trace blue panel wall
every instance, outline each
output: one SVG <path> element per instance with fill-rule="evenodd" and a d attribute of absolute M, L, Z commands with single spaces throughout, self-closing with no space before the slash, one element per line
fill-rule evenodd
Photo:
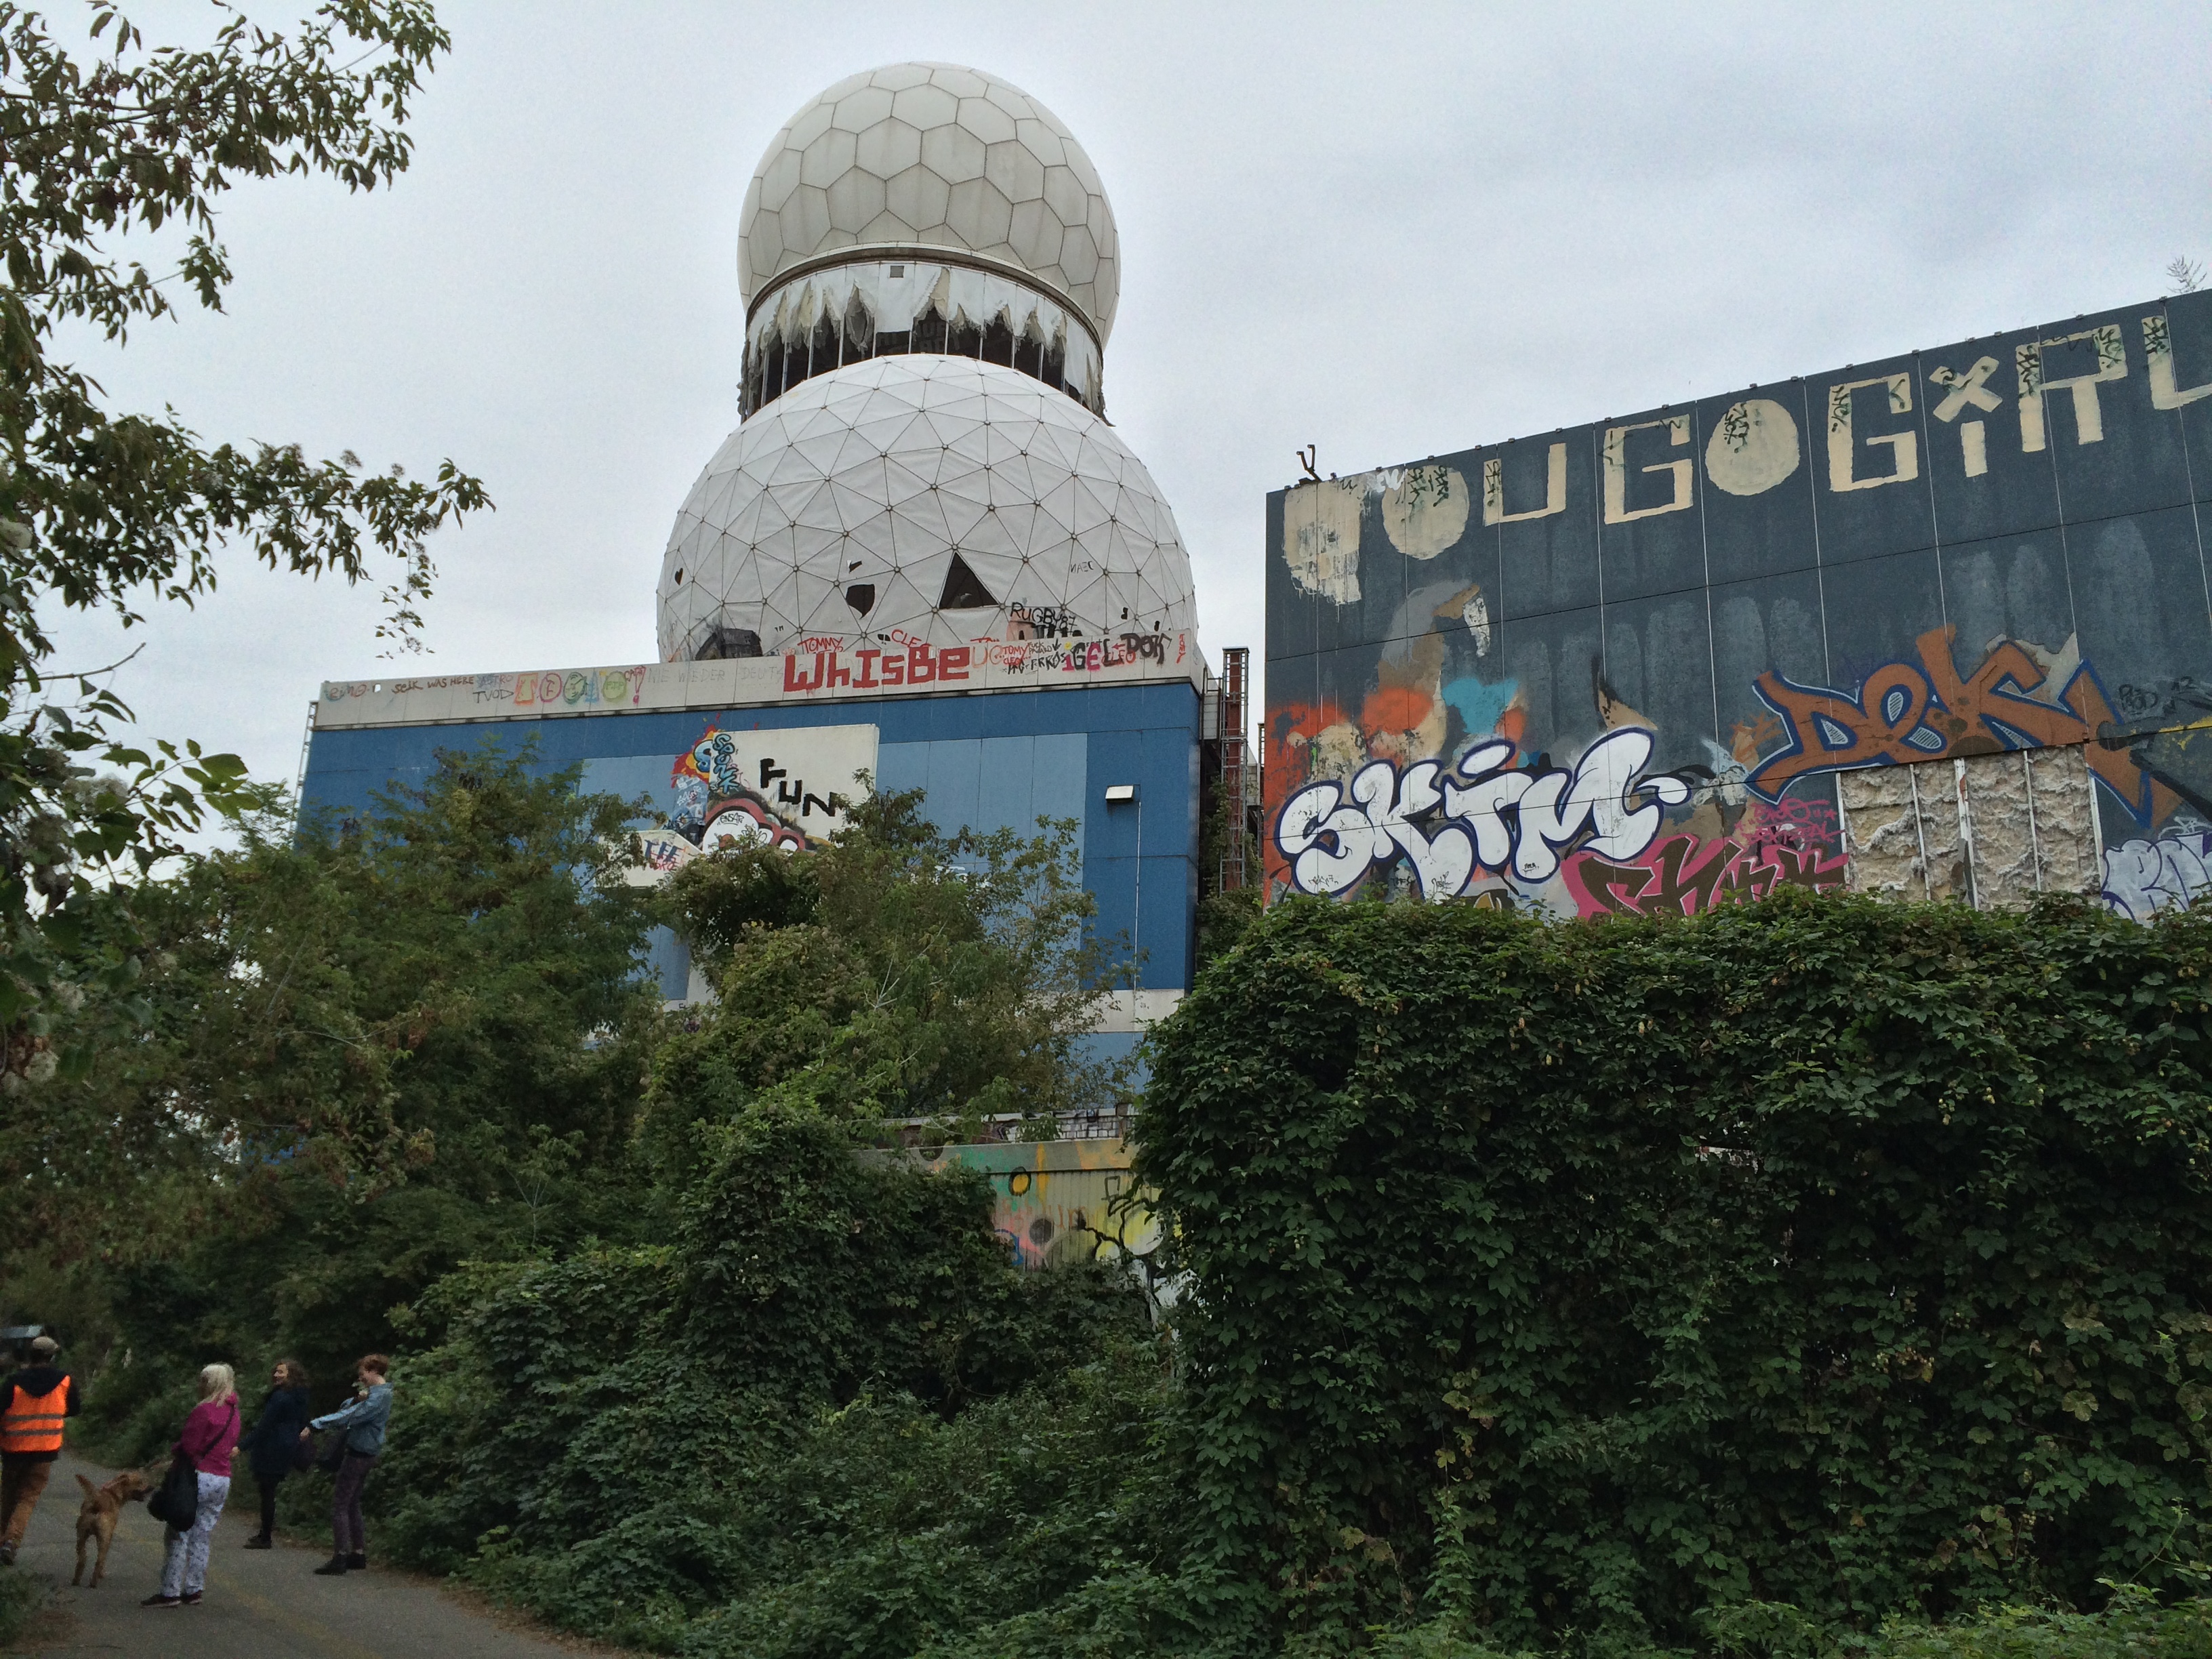
<path fill-rule="evenodd" d="M 1197 880 L 1200 697 L 1186 683 L 772 708 L 628 713 L 393 727 L 318 730 L 311 739 L 302 807 L 343 817 L 371 811 L 378 791 L 421 782 L 441 750 L 472 750 L 489 741 L 514 750 L 534 739 L 546 768 L 582 763 L 586 787 L 649 798 L 659 813 L 672 807 L 672 764 L 710 728 L 800 731 L 811 726 L 872 724 L 878 728 L 878 785 L 885 790 L 924 789 L 923 811 L 944 830 L 1014 829 L 1032 834 L 1037 817 L 1074 818 L 1085 883 L 1097 899 L 1101 936 L 1126 939 L 1139 957 L 1138 984 L 1147 989 L 1181 988 L 1189 982 Z M 1104 789 L 1121 782 L 1139 785 L 1137 804 L 1107 808 Z M 674 956 L 657 965 L 673 996 L 683 975 Z"/>

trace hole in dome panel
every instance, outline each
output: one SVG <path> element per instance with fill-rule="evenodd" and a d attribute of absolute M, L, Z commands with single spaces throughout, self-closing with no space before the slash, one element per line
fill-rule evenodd
<path fill-rule="evenodd" d="M 700 660 L 719 660 L 745 658 L 757 658 L 763 654 L 758 632 L 747 629 L 716 626 L 709 630 L 697 653 Z"/>
<path fill-rule="evenodd" d="M 937 608 L 940 610 L 995 609 L 997 602 L 963 558 L 956 550 L 951 560 Z"/>

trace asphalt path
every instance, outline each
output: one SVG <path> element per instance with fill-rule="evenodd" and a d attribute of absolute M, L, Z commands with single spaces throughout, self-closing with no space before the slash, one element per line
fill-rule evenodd
<path fill-rule="evenodd" d="M 123 1510 L 100 1589 L 72 1588 L 76 1518 L 83 1493 L 73 1476 L 81 1471 L 97 1484 L 110 1474 L 64 1454 L 36 1512 L 16 1566 L 7 1571 L 37 1574 L 56 1586 L 52 1600 L 13 1652 L 37 1656 L 161 1656 L 161 1659 L 578 1659 L 582 1647 L 514 1626 L 425 1577 L 377 1568 L 328 1579 L 313 1574 L 327 1553 L 283 1541 L 265 1553 L 242 1547 L 258 1523 L 256 1488 L 241 1473 L 214 1536 L 204 1601 L 169 1610 L 140 1605 L 159 1589 L 164 1530 L 137 1503 Z"/>

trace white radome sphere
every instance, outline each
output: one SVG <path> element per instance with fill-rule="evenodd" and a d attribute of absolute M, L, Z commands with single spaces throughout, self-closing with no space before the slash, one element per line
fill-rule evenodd
<path fill-rule="evenodd" d="M 1110 331 L 1118 296 L 1118 240 L 1112 211 L 1091 161 L 1065 125 L 1042 105 L 1008 82 L 982 71 L 949 64 L 915 63 L 884 67 L 839 82 L 799 111 L 770 143 L 750 185 L 740 215 L 740 285 L 748 305 L 784 272 L 837 250 L 949 248 L 1027 275 L 1088 317 L 1103 343 Z"/>
<path fill-rule="evenodd" d="M 691 489 L 667 545 L 657 595 L 661 659 L 691 659 L 718 629 L 750 630 L 763 655 L 789 652 L 804 638 L 904 635 L 940 646 L 978 640 L 1176 632 L 1194 624 L 1191 568 L 1170 511 L 1146 469 L 1107 423 L 1066 396 L 1014 369 L 964 357 L 921 355 L 877 358 L 830 371 L 787 391 L 731 434 Z M 952 569 L 956 554 L 982 595 Z"/>

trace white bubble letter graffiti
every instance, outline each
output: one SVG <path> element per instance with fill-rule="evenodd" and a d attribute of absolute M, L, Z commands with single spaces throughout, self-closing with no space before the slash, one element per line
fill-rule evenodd
<path fill-rule="evenodd" d="M 1470 781 L 1465 788 L 1446 778 L 1443 788 L 1447 817 L 1468 826 L 1475 833 L 1477 860 L 1483 867 L 1504 870 L 1512 855 L 1512 831 L 1502 814 L 1506 808 L 1516 805 L 1534 779 L 1528 771 L 1498 771 L 1510 763 L 1516 750 L 1511 742 L 1496 742 L 1483 744 L 1463 756 L 1457 769 Z"/>
<path fill-rule="evenodd" d="M 1382 828 L 1407 856 L 1424 897 L 1434 901 L 1453 896 L 1463 889 L 1474 872 L 1474 844 L 1463 824 L 1444 823 L 1432 838 L 1425 836 L 1407 820 L 1434 810 L 1443 799 L 1437 781 L 1442 764 L 1427 759 L 1409 769 L 1400 784 L 1395 802 L 1382 823 Z"/>
<path fill-rule="evenodd" d="M 1662 805 L 1683 805 L 1689 798 L 1688 786 L 1680 779 L 1665 774 L 1637 785 L 1637 775 L 1650 757 L 1654 742 L 1649 731 L 1627 726 L 1608 733 L 1589 748 L 1576 768 L 1575 793 L 1587 793 L 1594 830 L 1589 849 L 1616 860 L 1640 855 L 1656 836 L 1663 817 Z M 1656 799 L 1640 806 L 1631 805 L 1631 796 L 1648 790 Z"/>
<path fill-rule="evenodd" d="M 1364 812 L 1342 804 L 1342 787 L 1334 781 L 1322 781 L 1299 791 L 1285 805 L 1278 823 L 1277 845 L 1291 861 L 1293 881 L 1302 892 L 1334 895 L 1347 890 L 1364 874 L 1376 853 L 1374 831 Z"/>

